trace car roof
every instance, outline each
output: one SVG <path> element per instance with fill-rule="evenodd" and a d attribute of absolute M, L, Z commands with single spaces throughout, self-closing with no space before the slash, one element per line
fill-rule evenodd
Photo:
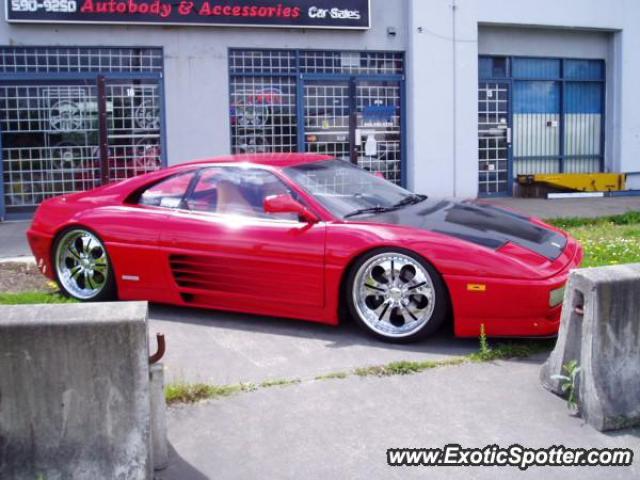
<path fill-rule="evenodd" d="M 311 163 L 333 159 L 334 157 L 327 155 L 308 153 L 268 153 L 264 154 L 241 154 L 221 156 L 197 160 L 182 164 L 180 166 L 228 163 L 246 163 L 284 168 L 304 164 Z"/>

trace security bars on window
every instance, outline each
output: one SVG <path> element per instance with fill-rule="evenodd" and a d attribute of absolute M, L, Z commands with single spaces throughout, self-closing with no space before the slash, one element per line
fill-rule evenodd
<path fill-rule="evenodd" d="M 163 72 L 163 61 L 162 50 L 158 48 L 96 48 L 74 47 L 19 47 L 0 47 L 0 73 L 35 72 L 39 73 L 78 72 Z"/>
<path fill-rule="evenodd" d="M 501 83 L 481 82 L 479 88 L 478 118 L 479 130 L 479 193 L 484 194 L 493 194 L 506 191 L 508 179 L 508 148 L 506 134 L 506 130 L 508 123 L 508 85 Z"/>
<path fill-rule="evenodd" d="M 6 79 L 0 86 L 0 126 L 2 134 L 3 160 L 3 179 L 5 190 L 5 204 L 11 209 L 36 207 L 45 198 L 89 189 L 100 185 L 101 165 L 99 146 L 99 106 L 96 80 L 66 80 L 55 83 L 45 75 L 52 72 L 91 72 L 96 73 L 127 72 L 133 75 L 137 72 L 153 72 L 162 70 L 162 51 L 157 49 L 113 48 L 74 48 L 56 47 L 50 48 L 0 47 L 0 81 L 3 74 L 32 72 L 33 80 L 28 83 Z M 127 80 L 107 80 L 105 95 L 107 115 L 109 181 L 119 180 L 158 169 L 161 165 L 160 85 L 158 80 L 142 80 L 135 77 Z"/>
<path fill-rule="evenodd" d="M 300 147 L 309 152 L 323 153 L 346 159 L 351 157 L 351 146 L 349 118 L 351 114 L 349 81 L 343 80 L 303 80 L 303 98 L 297 98 L 297 83 L 301 75 L 312 74 L 335 75 L 400 75 L 404 73 L 404 59 L 401 52 L 384 52 L 258 50 L 231 50 L 229 55 L 232 153 L 294 152 L 298 149 L 298 128 L 305 128 L 301 136 L 304 140 Z M 369 170 L 383 173 L 386 178 L 396 183 L 401 183 L 401 106 L 400 83 L 396 81 L 357 81 L 356 90 L 357 132 L 376 131 L 376 137 L 380 136 L 375 155 L 367 155 L 362 142 L 363 138 L 355 139 L 358 164 Z M 389 107 L 394 113 L 381 124 L 372 126 L 366 122 L 366 111 L 372 107 Z M 297 115 L 297 107 L 300 103 L 304 118 L 304 126 Z"/>

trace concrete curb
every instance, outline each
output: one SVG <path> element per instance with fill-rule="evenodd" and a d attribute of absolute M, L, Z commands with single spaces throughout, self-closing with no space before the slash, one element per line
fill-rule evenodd
<path fill-rule="evenodd" d="M 20 256 L 18 257 L 10 257 L 0 258 L 0 264 L 7 263 L 17 263 L 34 264 L 36 263 L 35 258 L 36 257 L 30 256 Z"/>

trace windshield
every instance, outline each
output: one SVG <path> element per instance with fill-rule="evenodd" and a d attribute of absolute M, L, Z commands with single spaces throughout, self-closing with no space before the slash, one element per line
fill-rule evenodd
<path fill-rule="evenodd" d="M 398 186 L 364 170 L 346 161 L 338 159 L 298 165 L 285 170 L 289 177 L 317 199 L 324 206 L 338 218 L 347 218 L 390 210 L 423 200 L 424 196 L 416 195 Z"/>

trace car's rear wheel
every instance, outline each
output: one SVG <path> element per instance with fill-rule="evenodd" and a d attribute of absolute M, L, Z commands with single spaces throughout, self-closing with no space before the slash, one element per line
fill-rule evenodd
<path fill-rule="evenodd" d="M 379 249 L 369 253 L 358 259 L 351 269 L 347 279 L 347 301 L 351 314 L 361 326 L 378 338 L 398 343 L 418 340 L 434 332 L 445 319 L 449 303 L 445 285 L 435 268 L 418 255 L 408 251 L 397 249 Z"/>
<path fill-rule="evenodd" d="M 54 259 L 57 279 L 62 292 L 69 296 L 82 301 L 104 301 L 113 299 L 115 295 L 115 280 L 112 266 L 106 249 L 102 241 L 95 234 L 84 228 L 73 228 L 64 232 L 58 237 L 54 249 Z"/>

